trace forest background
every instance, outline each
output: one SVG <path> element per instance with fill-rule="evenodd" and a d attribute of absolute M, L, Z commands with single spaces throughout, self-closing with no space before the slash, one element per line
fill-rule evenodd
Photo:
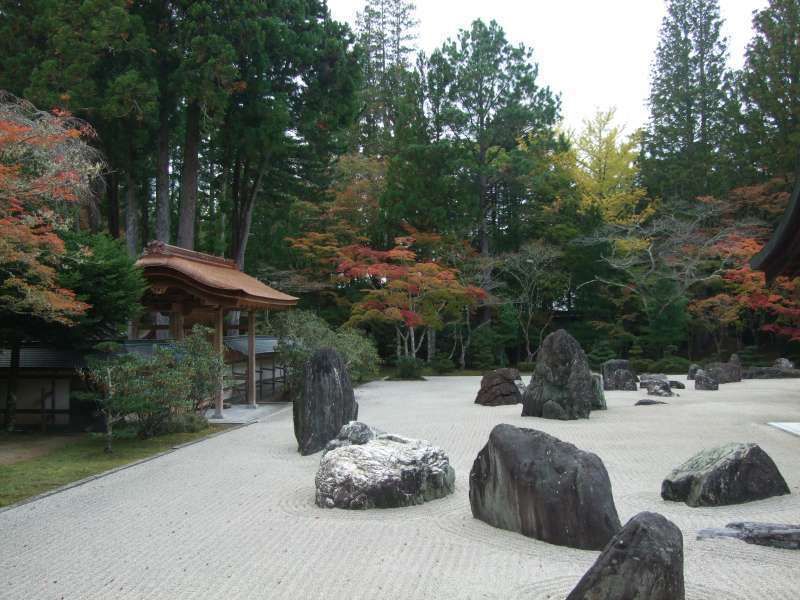
<path fill-rule="evenodd" d="M 105 239 L 122 239 L 133 258 L 151 238 L 232 258 L 246 271 L 291 294 L 335 328 L 355 326 L 373 339 L 386 362 L 415 357 L 435 364 L 477 368 L 531 362 L 542 337 L 558 326 L 573 332 L 595 363 L 614 356 L 631 357 L 643 368 L 672 365 L 736 351 L 747 360 L 800 351 L 798 280 L 779 278 L 769 285 L 747 266 L 784 211 L 800 160 L 800 0 L 773 0 L 753 17 L 753 34 L 742 69 L 730 70 L 717 0 L 669 0 L 652 66 L 648 124 L 640 131 L 623 131 L 612 108 L 599 112 L 576 133 L 563 130 L 559 94 L 541 83 L 534 51 L 507 39 L 499 23 L 476 21 L 428 55 L 415 49 L 415 6 L 407 0 L 367 0 L 354 30 L 332 19 L 324 1 L 28 0 L 0 2 L 0 88 L 47 111 L 58 136 L 82 138 L 83 202 L 74 206 L 48 188 L 49 203 L 3 204 L 0 225 L 15 233 L 0 244 L 3 319 L 43 309 L 19 301 L 44 288 L 70 302 L 56 310 L 81 312 L 103 303 L 70 291 L 69 281 L 55 282 L 60 255 L 87 246 L 113 254 Z M 44 207 L 64 217 L 41 238 Z M 107 299 L 115 284 L 99 278 L 92 292 Z M 21 257 L 42 256 L 50 271 L 33 270 Z M 19 131 L 6 120 L 0 138 L 19 142 Z M 6 164 L 4 190 L 24 170 Z M 104 309 L 118 318 L 130 312 L 111 305 Z M 44 121 L 29 106 L 23 110 L 36 124 Z M 27 337 L 40 335 L 39 319 L 28 328 Z M 42 136 L 39 150 L 53 145 L 50 137 Z M 75 242 L 75 230 L 95 234 Z M 21 106 L 10 96 L 2 97 L 7 106 Z"/>

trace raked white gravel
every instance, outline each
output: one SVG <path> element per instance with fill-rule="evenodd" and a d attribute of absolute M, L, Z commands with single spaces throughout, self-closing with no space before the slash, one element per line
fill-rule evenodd
<path fill-rule="evenodd" d="M 448 451 L 456 473 L 456 494 L 421 506 L 359 512 L 320 509 L 314 505 L 314 479 L 320 456 L 301 457 L 296 453 L 290 411 L 38 501 L 0 513 L 0 600 L 244 599 L 523 599 L 563 599 L 598 555 L 594 552 L 558 547 L 493 528 L 471 517 L 468 499 L 468 471 L 493 426 L 501 422 L 540 429 L 598 454 L 606 463 L 622 523 L 642 510 L 657 511 L 675 522 L 684 533 L 687 598 L 694 600 L 745 599 L 794 600 L 800 596 L 800 552 L 754 546 L 735 540 L 695 540 L 697 529 L 722 526 L 734 520 L 800 523 L 800 438 L 766 425 L 770 422 L 800 422 L 800 380 L 749 381 L 721 386 L 718 392 L 681 391 L 664 406 L 632 406 L 645 392 L 607 392 L 609 409 L 583 421 L 559 422 L 520 417 L 521 406 L 483 407 L 472 404 L 481 381 L 476 377 L 442 377 L 423 382 L 374 382 L 357 390 L 361 420 L 387 431 L 430 441 Z M 774 459 L 792 490 L 792 495 L 732 507 L 696 508 L 660 500 L 660 481 L 671 469 L 702 448 L 733 441 L 758 442 Z"/>

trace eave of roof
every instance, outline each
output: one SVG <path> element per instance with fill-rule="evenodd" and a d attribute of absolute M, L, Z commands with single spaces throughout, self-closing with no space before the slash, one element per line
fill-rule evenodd
<path fill-rule="evenodd" d="M 152 288 L 171 284 L 188 290 L 198 297 L 208 299 L 210 304 L 217 303 L 232 308 L 277 309 L 292 307 L 298 302 L 297 298 L 281 292 L 238 270 L 233 261 L 172 246 L 159 242 L 151 242 L 142 257 L 136 263 L 141 267 Z"/>
<path fill-rule="evenodd" d="M 750 266 L 755 270 L 759 270 L 764 272 L 768 280 L 772 280 L 776 277 L 782 275 L 795 276 L 800 270 L 800 163 L 795 178 L 795 183 L 793 192 L 784 214 L 771 238 L 761 251 L 750 260 Z"/>

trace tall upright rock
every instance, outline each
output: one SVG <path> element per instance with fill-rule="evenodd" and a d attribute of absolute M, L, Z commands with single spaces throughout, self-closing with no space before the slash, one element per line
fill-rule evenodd
<path fill-rule="evenodd" d="M 567 420 L 589 417 L 595 395 L 592 377 L 587 357 L 580 345 L 566 330 L 559 330 L 547 336 L 538 351 L 537 362 L 531 382 L 524 395 L 522 416 L 531 416 Z"/>
<path fill-rule="evenodd" d="M 566 600 L 624 599 L 629 600 L 681 600 L 685 598 L 683 539 L 681 531 L 675 524 L 656 513 L 644 512 L 636 515 L 611 540 L 593 565 L 569 595 Z"/>
<path fill-rule="evenodd" d="M 295 400 L 293 408 L 294 431 L 298 444 L 298 451 L 303 455 L 313 454 L 323 449 L 330 440 L 336 438 L 343 426 L 358 417 L 358 405 L 355 400 L 353 389 L 344 361 L 336 351 L 331 349 L 321 349 L 314 354 L 305 366 L 303 387 L 301 396 Z"/>
<path fill-rule="evenodd" d="M 487 443 L 475 459 L 469 478 L 469 497 L 473 516 L 495 527 L 509 530 L 550 543 L 578 548 L 601 550 L 621 527 L 613 498 L 610 480 L 602 460 L 596 455 L 540 431 L 501 424 L 494 427 Z"/>

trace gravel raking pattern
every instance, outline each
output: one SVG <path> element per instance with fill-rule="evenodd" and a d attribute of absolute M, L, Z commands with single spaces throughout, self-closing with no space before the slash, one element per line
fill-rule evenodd
<path fill-rule="evenodd" d="M 317 508 L 314 503 L 314 480 L 320 456 L 300 457 L 296 452 L 290 411 L 26 505 L 0 512 L 0 600 L 255 599 L 516 599 L 564 599 L 599 553 L 555 546 L 491 527 L 471 517 L 468 498 L 469 469 L 496 423 L 540 429 L 599 455 L 608 469 L 621 522 L 644 510 L 659 512 L 678 524 L 684 535 L 687 600 L 753 599 L 787 600 L 797 598 L 800 553 L 756 546 L 735 540 L 695 540 L 696 530 L 742 520 L 800 523 L 800 439 L 765 425 L 771 421 L 800 421 L 800 381 L 749 381 L 721 386 L 719 393 L 682 390 L 663 407 L 633 407 L 643 392 L 606 392 L 609 410 L 592 413 L 590 420 L 562 422 L 520 417 L 521 406 L 482 407 L 473 404 L 480 377 L 435 377 L 426 382 L 375 382 L 357 390 L 361 420 L 387 431 L 430 441 L 447 452 L 456 471 L 456 493 L 441 500 L 402 509 L 359 511 Z M 759 443 L 777 463 L 793 494 L 738 506 L 698 508 L 660 500 L 661 478 L 699 449 L 734 441 Z"/>

